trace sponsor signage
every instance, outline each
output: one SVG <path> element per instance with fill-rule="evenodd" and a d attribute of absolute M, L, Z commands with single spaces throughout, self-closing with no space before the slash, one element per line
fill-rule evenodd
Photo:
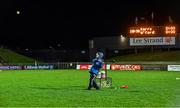
<path fill-rule="evenodd" d="M 112 64 L 111 66 L 111 70 L 141 70 L 141 65 L 131 65 L 117 64 Z"/>
<path fill-rule="evenodd" d="M 76 69 L 85 70 L 89 70 L 90 69 L 92 65 L 90 64 L 79 64 L 81 65 L 77 65 Z M 103 69 L 106 69 L 104 68 L 109 69 L 110 69 L 110 65 L 107 64 L 106 66 L 104 65 L 103 64 Z"/>
<path fill-rule="evenodd" d="M 81 64 L 80 66 L 80 70 L 89 70 L 90 69 L 92 65 L 86 64 Z"/>
<path fill-rule="evenodd" d="M 21 70 L 22 68 L 22 66 L 0 66 L 0 70 Z"/>
<path fill-rule="evenodd" d="M 168 71 L 180 71 L 180 65 L 168 65 Z"/>
<path fill-rule="evenodd" d="M 175 37 L 145 37 L 143 38 L 130 38 L 130 46 L 137 46 L 152 45 L 175 45 Z"/>
<path fill-rule="evenodd" d="M 33 69 L 31 70 L 36 69 L 53 69 L 53 65 L 40 65 L 36 66 L 24 66 L 24 69 L 31 69 L 29 70 Z"/>

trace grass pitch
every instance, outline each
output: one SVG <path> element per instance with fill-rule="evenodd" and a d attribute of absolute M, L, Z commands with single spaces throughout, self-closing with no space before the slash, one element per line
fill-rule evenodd
<path fill-rule="evenodd" d="M 113 80 L 113 88 L 104 88 L 100 90 L 86 90 L 88 85 L 89 77 L 88 71 L 70 70 L 21 70 L 15 71 L 0 71 L 0 107 L 176 107 L 180 106 L 180 81 L 175 78 L 180 77 L 180 72 L 153 71 L 108 71 L 110 76 Z M 119 87 L 123 85 L 127 85 L 130 87 L 127 89 L 122 89 Z"/>

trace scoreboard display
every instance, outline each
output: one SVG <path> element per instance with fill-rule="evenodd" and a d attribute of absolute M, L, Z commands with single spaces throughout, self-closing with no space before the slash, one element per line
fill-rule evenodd
<path fill-rule="evenodd" d="M 176 36 L 176 27 L 174 26 L 145 26 L 141 27 L 130 27 L 129 31 L 129 35 L 131 36 L 146 37 L 153 36 L 151 37 L 162 36 Z"/>

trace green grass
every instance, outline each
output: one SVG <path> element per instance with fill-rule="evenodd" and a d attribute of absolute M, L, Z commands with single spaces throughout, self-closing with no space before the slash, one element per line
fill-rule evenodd
<path fill-rule="evenodd" d="M 4 49 L 0 48 L 0 58 L 4 60 L 5 62 L 12 63 L 34 63 L 35 60 L 29 57 L 24 56 L 19 54 L 7 49 Z"/>
<path fill-rule="evenodd" d="M 70 70 L 19 70 L 13 71 L 0 71 L 0 107 L 105 107 L 103 106 L 110 107 L 167 107 L 180 106 L 180 80 L 176 80 L 175 78 L 180 76 L 180 72 L 152 71 L 109 71 L 109 75 L 113 78 L 113 88 L 104 88 L 100 90 L 86 90 L 88 83 L 88 71 Z M 122 89 L 118 87 L 126 84 L 130 87 L 127 89 Z"/>
<path fill-rule="evenodd" d="M 180 57 L 179 54 L 180 56 L 180 51 L 172 51 L 168 52 L 157 52 L 151 53 L 153 52 L 140 53 L 136 54 L 132 54 L 121 56 L 114 57 L 107 60 L 108 61 L 113 61 L 115 60 L 116 62 L 121 61 L 180 61 Z"/>

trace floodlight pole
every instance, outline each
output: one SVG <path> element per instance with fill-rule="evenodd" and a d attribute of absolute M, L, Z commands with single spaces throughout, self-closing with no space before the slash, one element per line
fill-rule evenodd
<path fill-rule="evenodd" d="M 152 27 L 154 24 L 154 20 L 153 22 L 154 18 L 154 12 L 152 12 L 151 15 L 152 23 Z M 154 52 L 154 49 L 152 44 L 151 48 L 151 52 Z"/>

